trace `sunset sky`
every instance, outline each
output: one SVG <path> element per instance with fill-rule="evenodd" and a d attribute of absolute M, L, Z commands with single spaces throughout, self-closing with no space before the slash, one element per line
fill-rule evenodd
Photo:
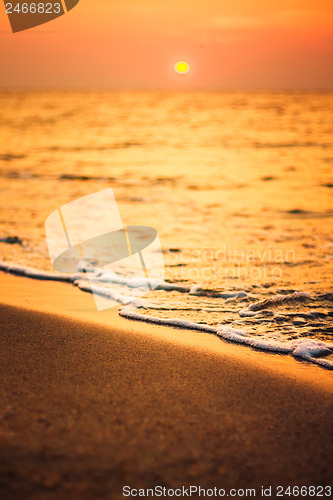
<path fill-rule="evenodd" d="M 234 2 L 226 0 L 82 0 L 73 10 L 61 17 L 39 27 L 13 34 L 2 1 L 0 13 L 0 62 L 1 66 L 0 85 L 4 87 L 152 88 L 239 88 L 310 88 L 333 89 L 333 0 L 238 0 Z M 178 74 L 174 69 L 175 62 L 186 60 L 192 69 L 184 75 Z"/>

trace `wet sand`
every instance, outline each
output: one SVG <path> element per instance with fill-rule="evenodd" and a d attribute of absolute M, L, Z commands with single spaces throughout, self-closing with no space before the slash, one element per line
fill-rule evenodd
<path fill-rule="evenodd" d="M 256 488 L 259 497 L 261 485 L 325 485 L 330 483 L 332 462 L 331 427 L 333 382 L 332 373 L 285 356 L 268 354 L 226 342 L 212 335 L 127 321 L 119 317 L 116 309 L 97 313 L 92 296 L 65 284 L 38 281 L 1 274 L 1 316 L 0 495 L 1 499 L 122 499 L 122 486 L 141 487 L 194 485 L 225 488 Z"/>

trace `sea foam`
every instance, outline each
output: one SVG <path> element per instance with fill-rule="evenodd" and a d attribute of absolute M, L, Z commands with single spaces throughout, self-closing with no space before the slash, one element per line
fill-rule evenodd
<path fill-rule="evenodd" d="M 217 335 L 225 340 L 245 345 L 268 352 L 283 354 L 288 354 L 329 369 L 333 369 L 333 362 L 322 357 L 333 353 L 333 344 L 314 339 L 304 338 L 285 341 L 272 340 L 264 336 L 251 335 L 245 331 L 224 324 L 217 327 L 180 318 L 162 318 L 140 313 L 139 309 L 149 309 L 149 302 L 145 299 L 139 298 L 129 292 L 146 285 L 146 281 L 139 277 L 124 277 L 110 271 L 105 271 L 101 269 L 88 268 L 84 273 L 82 268 L 76 273 L 71 275 L 47 272 L 27 267 L 0 261 L 0 271 L 35 279 L 66 282 L 71 283 L 83 291 L 98 294 L 112 300 L 121 306 L 119 312 L 122 317 L 143 322 L 191 330 L 201 331 Z M 314 299 L 306 292 L 296 292 L 291 294 L 253 303 L 248 308 L 239 311 L 239 317 L 249 318 L 267 312 L 267 308 L 274 307 L 287 302 L 296 302 Z M 178 286 L 163 281 L 159 286 L 159 290 L 170 291 L 178 291 L 190 295 L 199 295 L 209 296 L 210 292 L 198 287 L 194 288 Z M 246 292 L 239 292 L 223 292 L 218 295 L 220 299 L 226 301 L 231 298 L 247 298 Z M 106 286 L 106 284 L 120 285 L 120 290 Z M 308 315 L 315 314 L 311 310 Z M 159 308 L 152 305 L 152 309 Z"/>

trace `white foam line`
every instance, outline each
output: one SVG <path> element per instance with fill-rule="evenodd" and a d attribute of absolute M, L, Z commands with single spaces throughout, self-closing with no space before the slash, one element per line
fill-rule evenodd
<path fill-rule="evenodd" d="M 200 324 L 185 320 L 176 318 L 164 319 L 138 313 L 133 307 L 127 306 L 119 311 L 120 316 L 133 320 L 141 321 L 160 325 L 176 327 L 192 330 L 198 330 L 216 334 L 226 340 L 246 345 L 268 352 L 273 352 L 283 354 L 290 354 L 295 357 L 303 359 L 329 369 L 333 369 L 333 363 L 328 360 L 314 357 L 314 355 L 326 354 L 333 351 L 333 344 L 328 344 L 318 340 L 308 339 L 299 339 L 284 343 L 276 341 L 269 341 L 256 337 L 252 337 L 241 331 L 230 327 L 222 326 L 216 328 L 205 324 Z"/>
<path fill-rule="evenodd" d="M 147 287 L 147 279 L 142 277 L 136 277 L 126 278 L 109 271 L 103 272 L 97 268 L 96 271 L 92 272 L 89 276 L 90 281 L 99 282 L 104 282 L 128 286 L 128 287 L 133 288 Z M 151 279 L 150 282 L 153 289 L 169 291 L 178 291 L 182 293 L 185 293 L 189 291 L 189 287 L 180 286 L 182 285 L 171 284 L 158 280 Z"/>
<path fill-rule="evenodd" d="M 36 279 L 54 281 L 73 282 L 75 278 L 75 280 L 79 279 L 79 275 L 71 275 L 51 273 L 37 270 L 37 269 L 27 267 L 13 264 L 5 263 L 7 262 L 0 261 L 0 270 L 13 274 L 21 276 L 24 276 Z"/>
<path fill-rule="evenodd" d="M 256 337 L 252 337 L 239 330 L 224 326 L 217 327 L 217 334 L 225 339 L 239 343 L 248 345 L 252 347 L 267 351 L 293 355 L 295 357 L 310 361 L 326 368 L 333 369 L 333 363 L 330 361 L 325 359 L 314 357 L 316 356 L 328 354 L 333 351 L 333 344 L 326 343 L 322 341 L 313 339 L 298 339 L 287 342 L 269 341 Z"/>
<path fill-rule="evenodd" d="M 151 316 L 138 313 L 132 307 L 126 306 L 119 311 L 120 316 L 125 317 L 129 319 L 141 321 L 162 325 L 177 327 L 192 330 L 198 330 L 216 334 L 216 328 L 210 326 L 205 324 L 200 324 L 196 323 L 186 320 L 174 318 L 168 319 L 158 318 Z"/>
<path fill-rule="evenodd" d="M 120 316 L 130 319 L 167 326 L 202 331 L 215 334 L 229 341 L 246 345 L 266 351 L 292 355 L 318 365 L 325 368 L 333 370 L 333 362 L 318 356 L 323 355 L 333 352 L 333 344 L 325 343 L 319 340 L 309 339 L 298 339 L 287 342 L 270 341 L 257 337 L 250 336 L 245 332 L 223 325 L 221 325 L 216 328 L 206 324 L 201 324 L 178 318 L 164 319 L 138 313 L 137 308 L 150 306 L 145 301 L 136 297 L 130 296 L 126 296 L 109 288 L 90 285 L 86 282 L 87 274 L 79 273 L 72 275 L 49 273 L 31 268 L 0 261 L 0 270 L 10 273 L 35 279 L 69 282 L 78 287 L 83 291 L 94 292 L 105 296 L 124 306 L 119 312 Z M 308 297 L 307 294 L 300 293 L 292 298 Z M 121 284 L 128 284 L 126 279 L 120 283 L 120 279 L 114 283 Z M 242 313 L 246 313 L 245 309 Z"/>
<path fill-rule="evenodd" d="M 237 343 L 244 344 L 267 351 L 274 352 L 283 353 L 288 354 L 292 352 L 291 346 L 280 343 L 270 341 L 266 341 L 260 338 L 255 337 L 251 337 L 247 335 L 243 332 L 226 326 L 221 326 L 217 328 L 217 334 L 227 340 L 229 340 Z"/>
<path fill-rule="evenodd" d="M 309 357 L 309 359 L 308 360 L 315 364 L 327 369 L 333 370 L 333 363 L 328 360 L 320 358 Z M 305 357 L 304 359 L 306 359 Z"/>

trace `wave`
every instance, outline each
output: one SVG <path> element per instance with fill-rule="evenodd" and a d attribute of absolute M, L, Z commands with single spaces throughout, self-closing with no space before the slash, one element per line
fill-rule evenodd
<path fill-rule="evenodd" d="M 314 300 L 308 292 L 295 292 L 287 295 L 278 295 L 275 297 L 254 303 L 249 306 L 249 311 L 258 311 L 266 309 L 271 307 L 273 308 L 278 306 L 284 303 L 288 303 L 293 302 L 291 303 L 303 302 L 309 300 Z"/>
<path fill-rule="evenodd" d="M 161 318 L 139 312 L 140 309 L 148 309 L 150 305 L 148 301 L 132 294 L 131 291 L 138 289 L 144 285 L 145 281 L 139 277 L 124 277 L 112 272 L 94 268 L 78 269 L 77 273 L 70 275 L 43 271 L 32 268 L 0 261 L 0 271 L 35 279 L 66 282 L 72 284 L 85 292 L 96 293 L 112 300 L 121 306 L 119 310 L 119 315 L 128 319 L 172 327 L 205 332 L 219 336 L 225 340 L 244 345 L 267 352 L 291 355 L 296 358 L 308 361 L 324 368 L 333 370 L 333 362 L 324 357 L 333 353 L 333 343 L 324 342 L 320 340 L 308 338 L 301 338 L 284 341 L 273 340 L 261 335 L 253 335 L 225 324 L 216 326 L 209 325 L 175 317 L 171 318 Z M 241 318 L 252 317 L 258 314 L 271 315 L 269 308 L 273 308 L 285 303 L 294 303 L 315 300 L 308 292 L 295 292 L 284 296 L 279 295 L 271 299 L 251 303 L 247 309 L 241 309 L 238 313 Z M 175 291 L 193 296 L 204 295 L 211 298 L 213 290 L 203 289 L 197 286 L 189 287 L 164 282 L 159 285 L 159 289 L 166 292 Z M 231 298 L 247 298 L 247 293 L 243 291 L 231 292 L 216 292 L 215 296 L 227 302 Z M 296 315 L 310 317 L 322 314 L 313 310 L 308 313 L 299 313 Z M 325 300 L 332 300 L 332 293 L 318 295 Z M 111 284 L 117 286 L 112 288 L 104 285 Z M 151 309 L 158 309 L 152 305 Z M 115 287 L 123 287 L 119 290 Z"/>
<path fill-rule="evenodd" d="M 330 354 L 333 350 L 333 344 L 329 344 L 319 340 L 311 339 L 298 339 L 284 342 L 272 341 L 247 335 L 247 334 L 242 331 L 223 326 L 218 328 L 216 334 L 227 340 L 250 346 L 261 350 L 283 354 L 290 354 L 296 358 L 300 358 L 305 360 L 333 370 L 333 364 L 331 361 L 315 357 Z"/>

